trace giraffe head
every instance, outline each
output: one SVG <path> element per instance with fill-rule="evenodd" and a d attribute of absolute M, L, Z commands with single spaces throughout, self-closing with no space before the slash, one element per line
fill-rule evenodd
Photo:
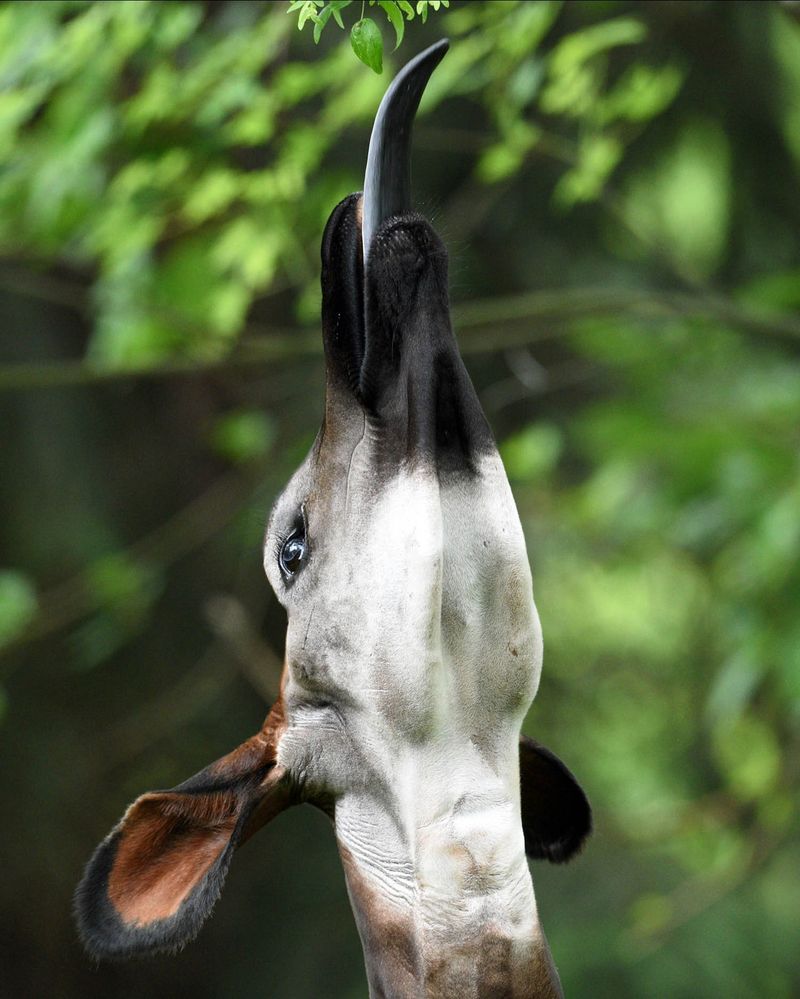
<path fill-rule="evenodd" d="M 520 726 L 538 686 L 543 647 L 522 528 L 497 449 L 449 325 L 446 249 L 427 221 L 410 209 L 410 127 L 426 81 L 447 48 L 442 42 L 415 58 L 394 81 L 379 110 L 370 147 L 364 194 L 351 196 L 334 208 L 322 241 L 322 321 L 327 373 L 324 420 L 314 445 L 271 510 L 264 548 L 265 573 L 289 617 L 281 694 L 259 734 L 176 789 L 140 796 L 94 854 L 75 898 L 84 943 L 98 957 L 176 948 L 194 935 L 217 899 L 235 848 L 283 807 L 303 800 L 324 809 L 333 819 L 365 948 L 379 918 L 396 927 L 423 891 L 445 912 L 476 891 L 518 882 L 525 852 L 561 861 L 577 850 L 589 829 L 589 808 L 575 780 L 556 758 L 529 741 L 519 744 Z M 425 909 L 421 919 L 442 917 Z"/>

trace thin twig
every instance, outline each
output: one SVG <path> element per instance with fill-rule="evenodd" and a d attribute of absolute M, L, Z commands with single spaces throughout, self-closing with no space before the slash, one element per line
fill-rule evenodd
<path fill-rule="evenodd" d="M 629 931 L 629 942 L 631 946 L 633 961 L 648 957 L 665 945 L 673 933 L 702 914 L 743 885 L 762 868 L 767 861 L 785 841 L 784 837 L 761 837 L 750 848 L 746 855 L 727 865 L 725 869 L 712 875 L 697 875 L 682 882 L 665 898 L 670 916 L 649 935 Z"/>
<path fill-rule="evenodd" d="M 282 664 L 258 633 L 242 603 L 231 594 L 220 594 L 209 599 L 205 606 L 206 617 L 217 638 L 228 646 L 238 662 L 242 674 L 267 704 L 271 704 L 278 695 Z"/>

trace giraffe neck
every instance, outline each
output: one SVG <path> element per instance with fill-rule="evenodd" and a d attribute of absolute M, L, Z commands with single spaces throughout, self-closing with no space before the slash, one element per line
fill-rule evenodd
<path fill-rule="evenodd" d="M 428 807 L 420 797 L 395 792 L 390 798 L 375 788 L 343 797 L 336 805 L 335 826 L 350 898 L 363 946 L 371 999 L 440 999 L 457 996 L 463 999 L 557 999 L 563 994 L 538 917 L 531 878 L 524 851 L 517 793 L 506 794 L 501 782 L 476 792 L 466 791 L 457 771 L 444 768 L 440 793 L 430 798 L 436 804 Z M 424 787 L 431 794 L 430 773 Z"/>

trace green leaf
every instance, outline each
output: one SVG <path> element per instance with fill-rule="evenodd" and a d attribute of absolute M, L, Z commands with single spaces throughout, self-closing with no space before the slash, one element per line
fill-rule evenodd
<path fill-rule="evenodd" d="M 366 65 L 379 75 L 382 71 L 382 37 L 378 28 L 374 21 L 369 18 L 364 18 L 354 24 L 351 30 L 350 37 L 353 50 L 359 59 Z"/>
<path fill-rule="evenodd" d="M 385 12 L 395 31 L 396 37 L 395 51 L 398 48 L 402 41 L 405 29 L 405 24 L 403 16 L 397 4 L 391 0 L 378 0 L 380 6 Z"/>
<path fill-rule="evenodd" d="M 318 8 L 323 6 L 323 4 L 314 0 L 306 0 L 301 9 L 298 18 L 298 30 L 302 30 L 307 20 L 311 20 L 316 23 L 319 19 Z"/>
<path fill-rule="evenodd" d="M 449 8 L 449 0 L 419 0 L 416 6 L 416 13 L 421 16 L 423 23 L 426 23 L 429 8 L 438 11 L 442 7 Z"/>
<path fill-rule="evenodd" d="M 324 7 L 321 3 L 317 5 L 323 9 L 311 19 L 314 21 L 314 41 L 318 43 L 322 35 L 322 31 L 332 16 L 341 29 L 345 26 L 340 11 L 345 7 L 349 7 L 353 0 L 333 0 L 333 3 L 325 4 Z"/>
<path fill-rule="evenodd" d="M 341 10 L 352 4 L 352 0 L 335 0 L 327 6 L 330 10 L 334 19 L 339 27 L 343 29 L 345 26 L 341 16 Z"/>
<path fill-rule="evenodd" d="M 315 21 L 313 36 L 315 44 L 318 44 L 323 30 L 333 12 L 331 7 L 329 6 L 321 10 Z"/>
<path fill-rule="evenodd" d="M 579 203 L 592 201 L 599 197 L 608 178 L 616 167 L 622 157 L 623 149 L 618 139 L 609 134 L 589 132 L 582 137 L 578 149 L 578 158 L 575 166 L 564 175 L 557 184 L 554 194 L 555 203 L 564 208 L 570 208 Z"/>
<path fill-rule="evenodd" d="M 581 117 L 597 111 L 597 103 L 603 88 L 605 68 L 604 54 L 618 47 L 638 44 L 646 37 L 647 28 L 634 18 L 617 18 L 596 24 L 566 36 L 555 47 L 549 57 L 548 84 L 541 96 L 541 109 L 550 114 L 565 114 L 571 117 Z"/>
<path fill-rule="evenodd" d="M 0 571 L 0 648 L 9 643 L 24 630 L 36 614 L 37 602 L 35 591 L 30 581 L 19 572 L 8 570 Z"/>
<path fill-rule="evenodd" d="M 635 62 L 619 79 L 612 90 L 604 97 L 599 97 L 593 115 L 600 123 L 605 124 L 621 119 L 637 122 L 645 122 L 659 114 L 671 104 L 681 87 L 685 74 L 675 65 L 652 67 Z"/>
<path fill-rule="evenodd" d="M 620 17 L 599 22 L 567 36 L 558 43 L 550 58 L 550 72 L 555 77 L 565 74 L 599 54 L 620 46 L 632 45 L 640 42 L 647 36 L 647 29 L 644 23 L 634 18 Z"/>
<path fill-rule="evenodd" d="M 409 21 L 414 18 L 414 10 L 412 4 L 407 0 L 397 0 L 397 5 L 406 16 Z"/>

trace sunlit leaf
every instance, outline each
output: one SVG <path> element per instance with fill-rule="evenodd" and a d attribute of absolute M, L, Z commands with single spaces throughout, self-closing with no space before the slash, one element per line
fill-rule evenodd
<path fill-rule="evenodd" d="M 623 155 L 623 147 L 617 139 L 610 135 L 602 133 L 587 133 L 582 139 L 578 149 L 578 163 L 564 175 L 557 184 L 554 194 L 555 202 L 565 208 L 570 208 L 579 203 L 593 201 L 601 195 L 607 181 Z"/>
<path fill-rule="evenodd" d="M 332 13 L 332 15 L 337 24 L 340 28 L 344 28 L 344 23 L 341 14 L 341 10 L 349 6 L 354 0 L 333 0 L 328 6 Z"/>
<path fill-rule="evenodd" d="M 610 90 L 607 95 L 598 98 L 596 109 L 591 116 L 603 126 L 618 119 L 633 121 L 647 121 L 664 111 L 676 97 L 683 82 L 684 75 L 677 66 L 651 67 L 635 62 Z"/>
<path fill-rule="evenodd" d="M 646 34 L 646 28 L 640 21 L 630 18 L 618 18 L 604 21 L 568 35 L 560 41 L 549 57 L 548 82 L 541 99 L 542 108 L 549 113 L 580 116 L 590 111 L 600 93 L 606 65 L 597 58 L 611 49 L 635 44 L 643 40 Z"/>
<path fill-rule="evenodd" d="M 395 31 L 396 41 L 395 49 L 402 43 L 405 30 L 405 20 L 397 4 L 391 0 L 379 0 L 379 6 L 383 9 L 387 16 Z"/>
<path fill-rule="evenodd" d="M 321 10 L 315 20 L 313 34 L 314 42 L 318 43 L 321 37 L 322 32 L 333 11 L 330 6 L 327 6 Z"/>
<path fill-rule="evenodd" d="M 363 18 L 354 24 L 350 33 L 350 39 L 353 50 L 360 60 L 375 72 L 380 74 L 382 70 L 382 39 L 379 29 L 373 20 L 369 18 Z"/>

